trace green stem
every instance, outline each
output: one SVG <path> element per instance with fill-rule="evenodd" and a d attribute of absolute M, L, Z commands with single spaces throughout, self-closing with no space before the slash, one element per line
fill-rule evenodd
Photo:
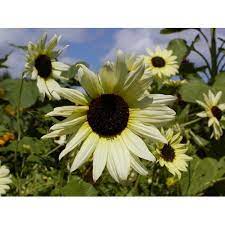
<path fill-rule="evenodd" d="M 51 151 L 46 154 L 45 153 L 45 157 L 51 154 L 59 149 L 62 145 L 59 145 L 57 146 L 51 150 Z"/>
<path fill-rule="evenodd" d="M 219 67 L 223 59 L 224 59 L 225 55 L 223 55 L 218 62 L 217 66 Z"/>
<path fill-rule="evenodd" d="M 183 127 L 184 127 L 192 124 L 197 122 L 201 120 L 203 118 L 197 118 L 197 119 L 190 121 L 186 123 L 179 125 Z"/>
<path fill-rule="evenodd" d="M 204 61 L 206 65 L 210 72 L 211 74 L 211 68 L 207 59 L 206 58 L 201 52 L 194 48 L 193 51 L 199 55 Z"/>
<path fill-rule="evenodd" d="M 216 36 L 216 30 L 217 29 L 213 28 L 211 30 L 211 46 L 210 50 L 211 56 L 211 67 L 212 65 L 211 72 L 211 79 L 209 83 L 210 84 L 212 85 L 213 84 L 215 80 L 215 76 L 216 76 L 218 71 L 217 64 L 217 53 Z"/>
<path fill-rule="evenodd" d="M 190 166 L 190 162 L 188 162 L 188 184 L 186 192 L 186 196 L 187 195 L 191 184 L 191 173 Z"/>
<path fill-rule="evenodd" d="M 137 191 L 135 190 L 137 190 L 140 178 L 140 177 L 139 173 L 138 176 L 135 182 L 133 190 Z"/>
<path fill-rule="evenodd" d="M 202 28 L 198 29 L 199 32 L 203 37 L 208 44 L 208 39 L 201 29 Z"/>
<path fill-rule="evenodd" d="M 17 121 L 17 142 L 15 150 L 14 158 L 15 168 L 16 170 L 17 151 L 18 151 L 19 142 L 21 138 L 21 134 L 20 119 L 20 109 L 21 101 L 22 91 L 24 79 L 23 76 L 24 78 L 24 73 L 22 73 L 20 85 L 18 98 L 17 107 L 17 117 L 16 115 Z"/>
<path fill-rule="evenodd" d="M 154 164 L 153 166 L 152 179 L 151 187 L 150 192 L 150 196 L 152 196 L 154 183 L 155 181 L 155 175 L 157 168 L 157 164 Z"/>

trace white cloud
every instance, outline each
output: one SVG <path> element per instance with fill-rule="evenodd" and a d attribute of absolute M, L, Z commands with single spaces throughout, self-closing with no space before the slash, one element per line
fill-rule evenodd
<path fill-rule="evenodd" d="M 156 28 L 157 29 L 123 29 L 116 32 L 114 36 L 114 42 L 111 48 L 107 53 L 102 59 L 104 61 L 115 58 L 114 57 L 116 49 L 121 49 L 124 51 L 128 52 L 145 53 L 145 48 L 150 48 L 154 49 L 158 45 L 162 47 L 166 47 L 170 40 L 176 38 L 180 38 L 185 39 L 189 43 L 194 39 L 197 34 L 197 31 L 191 30 L 183 31 L 185 32 L 176 33 L 168 35 L 164 35 L 160 34 L 160 29 Z M 209 57 L 209 52 L 208 54 L 207 45 L 201 41 L 196 45 L 206 57 Z M 192 54 L 190 57 L 191 60 L 195 62 L 196 65 L 202 65 L 202 60 L 196 54 Z"/>

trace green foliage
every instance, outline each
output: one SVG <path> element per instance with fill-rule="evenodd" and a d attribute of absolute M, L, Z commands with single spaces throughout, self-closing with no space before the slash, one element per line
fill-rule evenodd
<path fill-rule="evenodd" d="M 163 28 L 165 29 L 161 29 L 160 34 L 172 34 L 173 33 L 182 32 L 182 31 L 190 29 L 191 28 Z"/>
<path fill-rule="evenodd" d="M 96 196 L 97 194 L 97 192 L 95 188 L 90 184 L 84 181 L 80 178 L 76 176 L 71 176 L 69 181 L 65 186 L 61 188 L 59 192 L 64 196 Z"/>
<path fill-rule="evenodd" d="M 190 103 L 196 103 L 196 100 L 201 100 L 203 99 L 203 95 L 201 94 L 205 93 L 207 94 L 210 87 L 202 81 L 198 79 L 194 79 L 196 80 L 191 80 L 191 81 L 187 83 L 182 85 L 179 91 L 179 92 L 181 95 L 183 100 Z"/>
<path fill-rule="evenodd" d="M 24 51 L 27 51 L 27 46 L 23 45 L 17 45 L 12 43 L 9 45 L 15 48 L 20 49 Z"/>
<path fill-rule="evenodd" d="M 6 54 L 3 58 L 0 58 L 0 69 L 3 68 L 8 68 L 8 66 L 4 64 L 8 59 L 8 57 L 9 57 L 11 53 Z"/>
<path fill-rule="evenodd" d="M 202 195 L 203 191 L 213 185 L 221 179 L 221 178 L 225 173 L 225 156 L 218 161 L 212 158 L 207 158 L 200 160 L 202 159 L 195 158 L 190 162 L 188 172 L 184 173 L 180 181 L 180 184 L 182 195 L 187 195 L 191 196 L 196 195 Z"/>
<path fill-rule="evenodd" d="M 222 91 L 223 93 L 222 97 L 221 98 L 221 102 L 225 102 L 225 84 L 224 86 L 225 82 L 225 72 L 222 72 L 216 76 L 215 81 L 213 85 L 213 89 L 216 91 Z"/>
<path fill-rule="evenodd" d="M 186 41 L 182 39 L 175 39 L 171 41 L 170 41 L 167 48 L 173 51 L 173 54 L 177 56 L 177 61 L 179 65 L 180 65 L 183 60 L 184 60 L 188 53 L 188 47 Z"/>
<path fill-rule="evenodd" d="M 39 95 L 35 81 L 28 81 L 24 80 L 23 82 L 23 86 L 21 98 L 21 105 L 20 103 L 21 108 L 26 108 L 30 107 L 35 104 L 35 103 L 37 100 Z M 2 98 L 9 101 L 11 105 L 16 106 L 17 106 L 18 102 L 18 98 L 20 90 L 21 81 L 20 80 L 4 79 L 0 84 L 0 85 L 6 92 L 4 97 Z"/>

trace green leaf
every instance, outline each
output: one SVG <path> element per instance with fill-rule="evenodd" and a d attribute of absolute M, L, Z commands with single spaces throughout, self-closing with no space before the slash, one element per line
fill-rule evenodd
<path fill-rule="evenodd" d="M 25 50 L 23 51 L 27 51 L 27 46 L 25 45 L 18 45 L 11 43 L 9 45 L 15 48 Z"/>
<path fill-rule="evenodd" d="M 225 72 L 223 72 L 219 73 L 215 78 L 215 81 L 213 85 L 213 88 L 216 92 L 221 91 L 223 92 L 221 99 L 221 102 L 225 102 L 225 84 L 224 86 L 225 82 Z"/>
<path fill-rule="evenodd" d="M 62 189 L 62 195 L 67 196 L 97 196 L 97 192 L 95 188 L 90 184 L 84 181 L 80 178 L 77 176 L 71 176 L 71 178 L 67 185 L 65 185 Z"/>
<path fill-rule="evenodd" d="M 176 118 L 177 122 L 181 123 L 179 124 L 184 123 L 188 121 L 188 116 L 190 109 L 190 105 L 188 105 L 190 104 L 186 105 L 184 109 L 178 114 Z"/>
<path fill-rule="evenodd" d="M 84 61 L 79 61 L 77 62 L 73 65 L 71 65 L 68 71 L 62 72 L 62 76 L 63 76 L 70 79 L 70 80 L 74 80 L 77 74 L 78 70 L 77 64 L 81 64 L 85 65 L 88 69 L 89 68 L 89 64 Z"/>
<path fill-rule="evenodd" d="M 200 80 L 196 79 L 197 80 L 192 80 L 189 82 L 185 84 L 184 84 L 180 87 L 179 92 L 181 95 L 183 100 L 187 102 L 194 103 L 196 103 L 196 100 L 203 100 L 203 93 L 208 93 L 208 91 L 210 88 L 208 85 Z"/>
<path fill-rule="evenodd" d="M 205 147 L 209 142 L 209 141 L 196 134 L 192 131 L 190 129 L 190 133 L 195 143 L 196 144 L 200 147 Z"/>
<path fill-rule="evenodd" d="M 4 127 L 6 126 L 0 125 L 0 136 L 4 135 L 8 130 Z"/>
<path fill-rule="evenodd" d="M 18 152 L 22 153 L 35 154 L 37 154 L 36 155 L 45 153 L 49 150 L 45 147 L 47 147 L 47 141 L 43 140 L 40 140 L 36 138 L 25 136 L 20 141 L 18 147 Z M 4 147 L 4 151 L 9 151 L 14 152 L 17 144 L 17 141 L 13 141 L 6 147 Z"/>
<path fill-rule="evenodd" d="M 208 158 L 200 159 L 196 157 L 189 164 L 189 169 L 188 167 L 189 172 L 183 174 L 183 175 L 180 181 L 182 195 L 188 195 L 190 196 L 202 194 L 203 191 L 211 186 L 217 182 L 225 173 L 225 157 L 221 158 L 219 162 L 215 159 L 211 158 Z"/>
<path fill-rule="evenodd" d="M 35 104 L 39 96 L 37 87 L 35 81 L 26 81 L 24 80 L 22 91 L 21 100 L 21 105 L 20 103 L 21 108 L 26 108 L 30 107 Z M 16 106 L 18 105 L 18 99 L 20 88 L 21 80 L 4 79 L 0 84 L 0 85 L 6 92 L 4 96 L 4 99 L 9 101 L 11 105 Z"/>
<path fill-rule="evenodd" d="M 8 66 L 3 64 L 8 60 L 8 58 L 11 54 L 11 52 L 7 54 L 2 58 L 0 58 L 0 68 L 8 68 Z"/>
<path fill-rule="evenodd" d="M 187 44 L 185 40 L 181 39 L 175 39 L 170 41 L 167 48 L 173 51 L 173 54 L 177 56 L 177 61 L 179 65 L 180 65 L 183 60 L 184 60 L 188 53 L 188 49 L 189 51 Z"/>
<path fill-rule="evenodd" d="M 185 30 L 192 29 L 190 28 L 165 28 L 160 30 L 160 34 L 170 34 L 184 31 Z"/>

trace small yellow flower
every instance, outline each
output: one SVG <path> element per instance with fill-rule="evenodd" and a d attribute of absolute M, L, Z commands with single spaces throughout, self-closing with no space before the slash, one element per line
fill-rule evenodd
<path fill-rule="evenodd" d="M 208 123 L 208 127 L 213 127 L 213 131 L 210 138 L 214 138 L 213 137 L 217 140 L 219 140 L 223 133 L 222 128 L 220 124 L 220 121 L 222 121 L 225 119 L 223 115 L 223 113 L 225 110 L 225 103 L 219 104 L 222 93 L 221 91 L 217 92 L 216 95 L 213 94 L 211 90 L 208 91 L 208 97 L 204 92 L 203 96 L 204 98 L 204 102 L 197 100 L 197 103 L 204 108 L 205 111 L 203 111 L 197 114 L 198 117 L 205 118 L 209 118 Z"/>
<path fill-rule="evenodd" d="M 7 141 L 3 140 L 0 136 L 0 147 L 4 146 L 6 142 Z"/>
<path fill-rule="evenodd" d="M 166 186 L 169 188 L 173 186 L 177 183 L 177 179 L 176 178 L 172 176 L 173 177 L 168 177 L 166 180 Z"/>
<path fill-rule="evenodd" d="M 163 84 L 167 86 L 174 87 L 178 87 L 183 84 L 187 83 L 187 81 L 185 80 L 177 80 L 167 79 L 163 81 Z"/>
<path fill-rule="evenodd" d="M 167 144 L 159 143 L 156 144 L 156 150 L 158 154 L 158 161 L 161 167 L 166 166 L 169 172 L 173 174 L 175 176 L 176 174 L 180 180 L 181 177 L 181 172 L 179 171 L 187 171 L 187 161 L 191 160 L 193 158 L 185 154 L 187 152 L 188 148 L 187 149 L 187 144 L 182 144 L 181 142 L 183 138 L 180 132 L 176 133 L 174 133 L 173 129 L 169 128 L 166 132 L 163 129 L 161 133 L 165 136 L 165 137 L 168 142 Z"/>
<path fill-rule="evenodd" d="M 16 114 L 16 112 L 13 106 L 9 104 L 5 106 L 4 111 L 7 115 L 12 116 L 14 117 Z"/>
<path fill-rule="evenodd" d="M 146 68 L 149 72 L 150 71 L 153 76 L 156 76 L 161 79 L 165 77 L 170 77 L 174 75 L 178 72 L 178 65 L 176 59 L 178 58 L 173 54 L 172 50 L 163 49 L 163 50 L 159 47 L 158 46 L 154 52 L 149 49 L 146 49 L 147 53 L 148 51 L 149 56 L 145 56 L 145 60 Z"/>
<path fill-rule="evenodd" d="M 7 142 L 8 141 L 16 139 L 15 138 L 14 134 L 9 132 L 6 132 L 2 137 L 3 140 Z"/>
<path fill-rule="evenodd" d="M 0 88 L 0 98 L 4 97 L 5 94 L 5 90 L 2 88 Z"/>

